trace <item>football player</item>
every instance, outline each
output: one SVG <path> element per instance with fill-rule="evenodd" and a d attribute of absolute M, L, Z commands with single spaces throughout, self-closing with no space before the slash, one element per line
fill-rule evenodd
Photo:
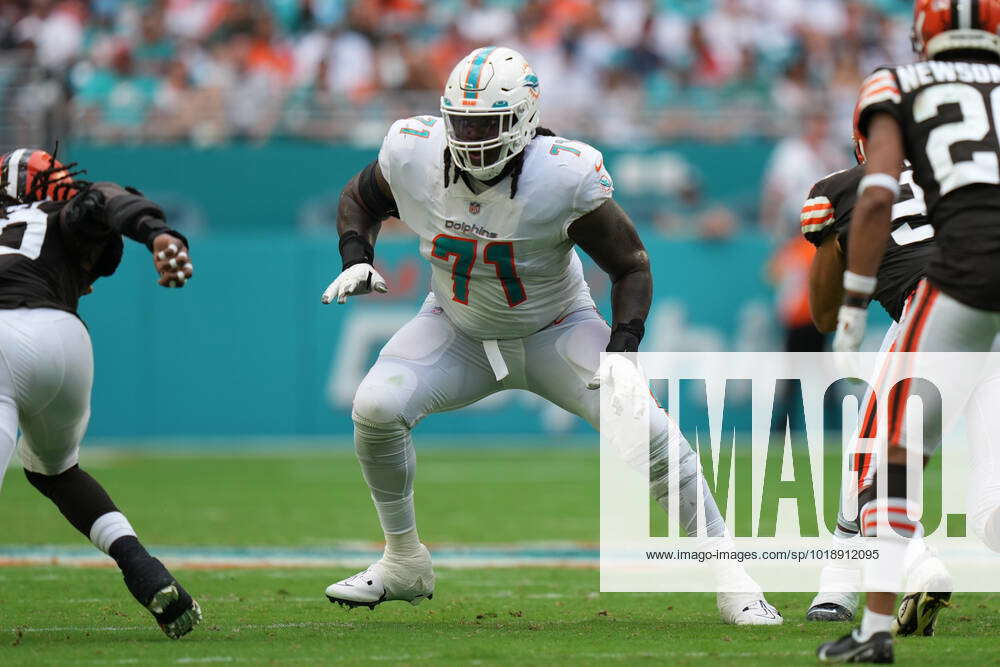
<path fill-rule="evenodd" d="M 899 336 L 896 351 L 989 351 L 1000 328 L 1000 231 L 994 223 L 1000 211 L 1000 148 L 996 111 L 1000 106 L 1000 0 L 916 0 L 913 41 L 924 62 L 878 70 L 865 80 L 859 98 L 858 128 L 866 140 L 867 163 L 854 212 L 834 350 L 857 351 L 864 333 L 867 303 L 878 287 L 877 271 L 889 237 L 892 206 L 900 192 L 899 178 L 905 158 L 912 164 L 914 181 L 923 188 L 937 247 Z M 901 561 L 910 537 L 920 535 L 920 525 L 907 514 L 905 431 L 903 421 L 911 384 L 906 382 L 889 396 L 886 497 L 875 498 L 876 482 L 869 484 L 870 494 L 859 498 L 861 533 L 879 537 L 885 562 L 872 566 L 889 577 Z M 891 662 L 894 654 L 891 630 L 896 593 L 891 591 L 869 592 L 861 627 L 837 641 L 822 645 L 817 652 L 821 662 Z M 940 422 L 940 405 L 924 404 L 925 421 Z M 892 515 L 892 529 L 877 530 L 882 512 Z M 932 454 L 939 443 L 928 437 L 924 443 L 924 456 Z"/>
<path fill-rule="evenodd" d="M 90 292 L 95 279 L 114 274 L 123 254 L 122 235 L 146 245 L 152 252 L 160 286 L 182 288 L 193 272 L 184 236 L 167 226 L 162 209 L 136 192 L 111 183 L 89 183 L 74 179 L 71 165 L 63 165 L 44 151 L 20 147 L 0 157 L 0 358 L 0 482 L 17 445 L 26 477 L 35 488 L 52 501 L 71 524 L 118 564 L 129 592 L 154 616 L 164 633 L 175 640 L 190 631 L 202 618 L 198 605 L 157 558 L 147 553 L 129 522 L 101 485 L 79 466 L 79 446 L 89 419 L 93 364 L 89 332 L 77 314 L 78 298 Z"/>
<path fill-rule="evenodd" d="M 600 152 L 585 143 L 564 139 L 539 126 L 539 79 L 522 56 L 509 48 L 491 46 L 475 50 L 454 67 L 441 98 L 441 116 L 419 116 L 395 122 L 388 131 L 377 160 L 365 167 L 342 191 L 338 220 L 343 271 L 322 295 L 323 303 L 344 303 L 350 296 L 388 291 L 387 281 L 372 267 L 380 221 L 396 215 L 420 238 L 420 254 L 432 265 L 431 291 L 418 315 L 392 337 L 357 390 L 352 409 L 357 453 L 387 541 L 383 557 L 364 571 L 327 587 L 329 600 L 349 606 L 375 606 L 390 599 L 416 603 L 433 595 L 435 580 L 430 555 L 417 536 L 413 494 L 415 459 L 410 430 L 428 414 L 457 409 L 504 389 L 526 389 L 599 426 L 600 383 L 611 386 L 629 362 L 611 354 L 599 370 L 600 352 L 637 352 L 653 291 L 648 256 L 630 219 L 612 199 L 613 184 Z M 651 475 L 653 496 L 666 508 L 668 451 L 675 447 L 679 461 L 681 521 L 689 534 L 723 538 L 726 525 L 701 475 L 699 459 L 661 409 L 651 409 Z M 742 568 L 735 564 L 718 573 L 720 614 L 728 623 L 774 625 L 783 620 Z M 596 311 L 574 245 L 586 251 L 611 278 L 613 326 L 609 327 Z M 706 532 L 698 532 L 697 489 L 704 490 Z"/>
<path fill-rule="evenodd" d="M 810 305 L 816 326 L 823 332 L 836 329 L 837 313 L 843 298 L 844 249 L 848 242 L 849 225 L 858 187 L 865 173 L 864 140 L 855 129 L 855 150 L 858 166 L 832 174 L 815 184 L 802 210 L 801 230 L 805 238 L 817 247 L 810 274 Z M 891 230 L 885 253 L 878 267 L 878 286 L 871 299 L 880 303 L 893 320 L 880 349 L 881 360 L 875 367 L 882 368 L 897 343 L 897 335 L 905 319 L 911 297 L 924 275 L 934 251 L 933 230 L 927 218 L 923 192 L 913 181 L 912 169 L 906 163 L 900 178 L 900 194 L 892 208 Z M 952 587 L 950 577 L 939 560 L 925 551 L 909 568 L 912 593 L 905 595 L 894 626 L 895 634 L 933 634 L 938 613 L 949 601 Z M 807 619 L 821 621 L 851 621 L 857 606 L 860 572 L 854 567 L 830 564 L 822 571 L 819 591 L 807 612 Z M 864 494 L 874 475 L 873 455 L 869 452 L 855 452 L 850 458 L 851 469 L 858 475 L 856 488 L 846 488 L 842 502 L 850 495 L 854 497 Z M 863 400 L 863 422 L 855 437 L 868 440 L 875 437 L 876 400 L 870 392 Z M 833 540 L 838 547 L 859 533 L 857 518 L 848 518 L 841 507 Z"/>

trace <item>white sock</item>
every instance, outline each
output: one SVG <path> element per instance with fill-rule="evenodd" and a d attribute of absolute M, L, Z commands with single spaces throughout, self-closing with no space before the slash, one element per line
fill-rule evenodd
<path fill-rule="evenodd" d="M 717 593 L 738 598 L 748 602 L 752 599 L 763 598 L 762 590 L 753 578 L 747 573 L 742 564 L 734 561 L 721 559 L 708 561 L 708 565 L 714 578 Z M 698 541 L 696 549 L 700 551 L 736 551 L 736 547 L 731 538 L 727 535 L 720 537 L 707 539 Z"/>
<path fill-rule="evenodd" d="M 416 527 L 413 494 L 397 500 L 383 501 L 373 499 L 384 535 L 399 535 L 414 531 Z"/>
<path fill-rule="evenodd" d="M 832 602 L 846 606 L 853 612 L 856 606 L 856 594 L 860 591 L 861 581 L 861 569 L 850 561 L 836 560 L 830 560 L 825 564 L 820 576 L 819 590 L 812 604 L 816 604 Z M 839 524 L 832 539 L 832 545 L 835 550 L 848 549 L 853 543 L 849 541 L 856 535 L 840 531 Z M 854 596 L 855 602 L 854 606 L 844 604 L 849 596 Z"/>
<path fill-rule="evenodd" d="M 876 521 L 878 536 L 868 540 L 867 548 L 874 547 L 878 553 L 878 559 L 863 561 L 863 590 L 881 592 L 897 592 L 904 589 L 906 570 L 900 565 L 907 562 L 907 555 L 912 549 L 922 549 L 921 545 L 912 543 L 922 541 L 923 528 L 920 522 L 910 520 L 907 516 L 907 502 L 905 498 L 891 497 L 884 500 L 867 502 L 861 511 L 862 535 L 870 536 L 875 534 Z M 886 515 L 892 511 L 893 526 L 888 525 Z M 904 536 L 899 532 L 908 532 L 910 536 Z"/>
<path fill-rule="evenodd" d="M 863 616 L 861 626 L 855 633 L 855 638 L 860 641 L 864 641 L 870 638 L 874 634 L 878 632 L 890 632 L 894 615 L 890 614 L 882 614 L 874 612 L 866 607 Z"/>
<path fill-rule="evenodd" d="M 384 501 L 373 500 L 379 516 L 386 542 L 385 556 L 392 558 L 408 558 L 421 554 L 419 537 L 416 530 L 413 497 L 412 493 L 406 497 L 398 500 Z"/>
<path fill-rule="evenodd" d="M 839 539 L 840 540 L 845 541 L 858 536 L 858 531 L 852 532 L 848 532 L 843 530 L 838 522 L 834 532 L 835 541 Z"/>
<path fill-rule="evenodd" d="M 386 533 L 385 536 L 386 541 L 385 556 L 391 558 L 410 558 L 422 554 L 420 541 L 415 527 L 404 533 L 394 534 Z"/>
<path fill-rule="evenodd" d="M 136 536 L 135 532 L 127 519 L 121 512 L 116 511 L 103 514 L 94 522 L 90 530 L 89 536 L 93 544 L 104 553 L 108 553 L 111 545 L 119 538 L 125 536 Z"/>

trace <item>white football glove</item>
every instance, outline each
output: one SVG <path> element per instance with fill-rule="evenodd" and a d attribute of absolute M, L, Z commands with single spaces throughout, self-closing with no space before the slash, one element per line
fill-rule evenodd
<path fill-rule="evenodd" d="M 832 347 L 834 352 L 857 352 L 860 348 L 865 332 L 867 316 L 867 309 L 853 306 L 842 305 L 839 310 L 837 328 Z"/>
<path fill-rule="evenodd" d="M 385 280 L 370 264 L 362 263 L 351 266 L 340 274 L 328 287 L 323 294 L 321 300 L 325 305 L 335 301 L 340 304 L 344 304 L 349 296 L 368 294 L 373 290 L 380 293 L 386 293 L 388 289 Z"/>
<path fill-rule="evenodd" d="M 647 381 L 642 373 L 631 360 L 621 354 L 613 353 L 607 353 L 604 358 L 595 375 L 586 387 L 591 390 L 597 390 L 603 386 L 605 391 L 611 391 L 611 406 L 618 415 L 622 414 L 626 405 L 632 405 L 632 417 L 638 419 L 644 415 L 649 399 L 649 387 Z"/>

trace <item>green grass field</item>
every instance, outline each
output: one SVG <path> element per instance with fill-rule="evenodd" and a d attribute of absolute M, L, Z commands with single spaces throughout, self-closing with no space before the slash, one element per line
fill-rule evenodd
<path fill-rule="evenodd" d="M 0 567 L 0 664 L 178 664 L 208 662 L 437 664 L 442 663 L 589 664 L 643 660 L 689 664 L 811 664 L 817 643 L 847 631 L 849 626 L 805 623 L 803 617 L 811 595 L 775 593 L 768 598 L 784 612 L 786 625 L 776 628 L 737 628 L 720 623 L 712 594 L 651 595 L 599 594 L 596 569 L 439 569 L 436 598 L 418 607 L 395 603 L 349 612 L 328 603 L 321 593 L 329 582 L 354 572 L 353 568 L 177 569 L 175 573 L 201 602 L 206 618 L 195 632 L 178 642 L 167 640 L 126 592 L 115 569 L 42 566 Z M 314 452 L 281 454 L 239 454 L 229 451 L 197 456 L 179 454 L 85 455 L 84 466 L 105 484 L 148 545 L 303 548 L 318 550 L 345 540 L 377 541 L 380 537 L 370 500 L 351 451 L 322 454 Z M 579 449 L 508 450 L 488 449 L 421 451 L 417 479 L 418 515 L 424 542 L 466 544 L 553 541 L 598 541 L 598 459 L 595 451 Z M 910 664 L 999 664 L 1000 596 L 960 594 L 940 621 L 938 637 L 899 640 L 896 660 Z M 9 472 L 1 495 L 0 545 L 88 545 L 14 468 Z"/>

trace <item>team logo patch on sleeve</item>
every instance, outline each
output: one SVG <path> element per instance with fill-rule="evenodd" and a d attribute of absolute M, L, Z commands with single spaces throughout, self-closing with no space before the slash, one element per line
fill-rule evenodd
<path fill-rule="evenodd" d="M 833 223 L 834 219 L 834 209 L 832 204 L 828 198 L 824 196 L 820 196 L 806 201 L 801 212 L 801 233 L 806 234 L 819 231 Z"/>
<path fill-rule="evenodd" d="M 867 78 L 862 86 L 859 97 L 858 108 L 863 109 L 874 104 L 887 101 L 897 104 L 901 102 L 902 97 L 894 76 L 889 70 L 879 70 Z"/>

